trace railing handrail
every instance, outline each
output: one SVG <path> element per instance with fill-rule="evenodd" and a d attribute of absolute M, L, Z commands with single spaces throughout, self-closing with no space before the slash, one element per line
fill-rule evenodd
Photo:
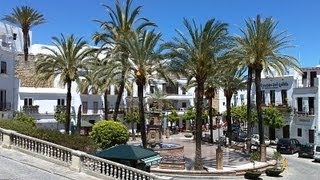
<path fill-rule="evenodd" d="M 15 136 L 39 143 L 69 152 L 71 155 L 71 161 L 75 161 L 76 162 L 71 162 L 70 167 L 74 166 L 72 165 L 77 164 L 77 159 L 81 160 L 78 169 L 81 171 L 81 169 L 85 167 L 86 163 L 85 165 L 84 159 L 87 158 L 92 160 L 97 161 L 100 163 L 105 163 L 125 170 L 134 172 L 138 174 L 152 179 L 161 180 L 166 180 L 173 179 L 170 177 L 165 177 L 159 176 L 128 166 L 115 162 L 95 156 L 88 154 L 84 152 L 65 147 L 60 145 L 43 140 L 32 137 L 16 132 L 16 131 L 0 128 L 0 134 L 4 135 Z M 32 150 L 26 149 L 23 150 L 27 150 L 31 151 Z M 10 138 L 11 140 L 11 144 L 12 142 L 12 138 Z"/>

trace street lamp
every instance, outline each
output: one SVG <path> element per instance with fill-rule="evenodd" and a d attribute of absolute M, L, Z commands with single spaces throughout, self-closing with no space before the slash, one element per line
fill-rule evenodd
<path fill-rule="evenodd" d="M 217 126 L 218 130 L 218 148 L 216 150 L 216 167 L 218 170 L 222 170 L 223 168 L 223 151 L 221 147 L 220 129 L 220 122 L 221 118 L 222 118 L 220 113 L 218 113 L 216 119 Z"/>

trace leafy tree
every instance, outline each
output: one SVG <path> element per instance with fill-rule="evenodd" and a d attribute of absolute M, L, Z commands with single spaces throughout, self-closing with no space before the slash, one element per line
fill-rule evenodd
<path fill-rule="evenodd" d="M 92 133 L 91 131 L 90 136 L 96 143 L 100 148 L 105 149 L 111 147 L 115 145 L 124 144 L 129 140 L 129 133 L 125 125 L 124 125 L 120 122 L 115 121 L 111 120 L 103 120 L 94 124 L 92 128 Z"/>
<path fill-rule="evenodd" d="M 263 19 L 258 14 L 256 19 L 250 19 L 246 21 L 246 28 L 241 30 L 243 37 L 236 37 L 235 39 L 237 46 L 236 51 L 243 56 L 239 60 L 245 60 L 246 67 L 251 67 L 254 72 L 255 78 L 256 106 L 258 119 L 259 135 L 259 140 L 261 146 L 265 147 L 264 136 L 264 132 L 262 114 L 262 110 L 261 103 L 262 105 L 261 84 L 261 74 L 263 70 L 265 73 L 273 75 L 275 71 L 278 75 L 282 75 L 289 67 L 294 69 L 299 72 L 302 72 L 299 68 L 297 59 L 291 56 L 282 53 L 281 51 L 287 48 L 291 47 L 290 42 L 289 36 L 285 35 L 286 31 L 276 32 L 278 23 L 270 17 Z M 265 151 L 261 151 L 261 160 L 264 161 L 266 160 L 266 156 Z"/>
<path fill-rule="evenodd" d="M 56 37 L 53 37 L 53 43 L 55 46 L 55 48 L 43 47 L 51 53 L 49 54 L 42 54 L 37 56 L 36 65 L 36 73 L 40 81 L 42 81 L 59 77 L 59 81 L 60 85 L 67 87 L 67 100 L 66 113 L 65 130 L 68 135 L 70 129 L 71 109 L 71 85 L 73 81 L 79 82 L 80 75 L 79 70 L 84 68 L 85 66 L 84 60 L 86 59 L 88 54 L 89 54 L 90 50 L 87 46 L 87 43 L 80 38 L 76 38 L 72 35 L 65 38 L 62 34 L 61 40 Z"/>
<path fill-rule="evenodd" d="M 246 116 L 247 112 L 246 109 L 247 109 L 245 105 L 240 105 L 242 106 L 236 106 L 231 108 L 231 114 L 232 118 L 237 120 L 241 122 L 247 122 L 247 114 Z"/>
<path fill-rule="evenodd" d="M 183 75 L 189 80 L 194 80 L 196 85 L 195 93 L 196 93 L 196 116 L 195 120 L 196 124 L 195 140 L 196 138 L 195 163 L 195 170 L 202 170 L 203 166 L 201 148 L 202 126 L 203 99 L 205 88 L 205 83 L 207 79 L 214 71 L 215 63 L 219 57 L 227 48 L 225 41 L 228 33 L 227 28 L 227 24 L 218 22 L 213 19 L 207 21 L 204 26 L 198 26 L 194 20 L 191 22 L 184 18 L 183 23 L 188 33 L 187 35 L 177 30 L 178 37 L 174 37 L 173 41 L 163 45 L 163 47 L 169 51 L 168 56 L 172 59 L 171 63 L 172 71 Z"/>
<path fill-rule="evenodd" d="M 5 17 L 1 20 L 4 20 L 14 24 L 18 26 L 22 29 L 24 45 L 23 44 L 24 50 L 24 58 L 26 62 L 28 59 L 28 48 L 30 45 L 30 41 L 29 30 L 34 26 L 39 25 L 45 23 L 45 19 L 42 14 L 38 11 L 30 7 L 26 6 L 23 6 L 19 7 L 13 8 L 13 12 L 9 15 L 5 15 Z"/>
<path fill-rule="evenodd" d="M 278 108 L 270 106 L 266 106 L 268 107 L 263 108 L 264 120 L 265 124 L 272 128 L 280 128 L 284 126 L 284 122 L 285 120 L 283 115 L 279 110 Z"/>
<path fill-rule="evenodd" d="M 149 26 L 155 26 L 155 24 L 149 21 L 147 18 L 139 17 L 138 16 L 141 10 L 142 6 L 139 6 L 131 10 L 132 0 L 126 0 L 125 6 L 121 7 L 119 0 L 116 0 L 115 9 L 107 5 L 102 5 L 107 9 L 107 13 L 110 19 L 106 21 L 95 20 L 100 24 L 100 26 L 103 31 L 102 33 L 97 32 L 93 35 L 93 39 L 94 39 L 96 43 L 103 43 L 101 49 L 109 49 L 110 47 L 114 47 L 112 53 L 113 59 L 118 62 L 117 66 L 121 74 L 119 84 L 119 89 L 116 101 L 114 114 L 113 115 L 113 119 L 116 121 L 120 105 L 121 99 L 122 98 L 126 80 L 130 65 L 128 60 L 129 56 L 129 53 L 125 46 L 119 42 L 123 42 L 126 38 L 130 38 L 130 34 L 134 31 L 139 31 Z"/>
<path fill-rule="evenodd" d="M 23 122 L 34 127 L 36 124 L 36 120 L 33 116 L 23 113 L 25 112 L 20 112 L 18 111 L 15 116 L 14 119 L 15 120 L 20 121 L 18 122 Z"/>
<path fill-rule="evenodd" d="M 189 107 L 185 113 L 184 114 L 182 118 L 184 121 L 190 120 L 189 121 L 195 120 L 196 116 L 196 113 L 194 109 L 192 108 L 194 107 Z"/>
<path fill-rule="evenodd" d="M 180 117 L 177 112 L 176 110 L 171 110 L 171 112 L 168 116 L 168 121 L 172 122 L 171 123 L 171 127 L 172 129 L 172 125 L 174 122 L 178 122 L 180 118 Z"/>
<path fill-rule="evenodd" d="M 134 127 L 134 123 L 138 123 L 139 121 L 139 109 L 137 108 L 130 108 L 130 110 L 126 113 L 124 117 L 124 121 L 127 123 L 131 123 L 132 136 L 132 140 L 133 140 L 137 139 L 135 137 Z"/>

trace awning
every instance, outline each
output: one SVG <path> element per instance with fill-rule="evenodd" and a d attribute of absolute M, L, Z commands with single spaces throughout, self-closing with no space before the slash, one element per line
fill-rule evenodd
<path fill-rule="evenodd" d="M 154 156 L 142 159 L 140 160 L 142 161 L 147 165 L 145 166 L 149 166 L 159 164 L 162 158 L 160 155 L 156 155 L 158 156 Z"/>

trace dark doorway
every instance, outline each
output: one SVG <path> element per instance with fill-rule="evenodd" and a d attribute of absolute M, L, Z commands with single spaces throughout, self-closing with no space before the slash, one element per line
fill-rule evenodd
<path fill-rule="evenodd" d="M 303 110 L 302 98 L 300 96 L 298 99 L 297 97 L 298 111 L 298 112 L 302 112 Z"/>
<path fill-rule="evenodd" d="M 309 129 L 309 143 L 314 143 L 314 130 Z"/>
<path fill-rule="evenodd" d="M 290 136 L 290 127 L 291 126 L 287 125 L 283 127 L 283 138 L 289 138 Z"/>
<path fill-rule="evenodd" d="M 314 97 L 308 97 L 308 101 L 309 111 L 309 115 L 314 115 Z"/>
<path fill-rule="evenodd" d="M 275 140 L 275 128 L 269 127 L 269 139 L 271 140 Z"/>

